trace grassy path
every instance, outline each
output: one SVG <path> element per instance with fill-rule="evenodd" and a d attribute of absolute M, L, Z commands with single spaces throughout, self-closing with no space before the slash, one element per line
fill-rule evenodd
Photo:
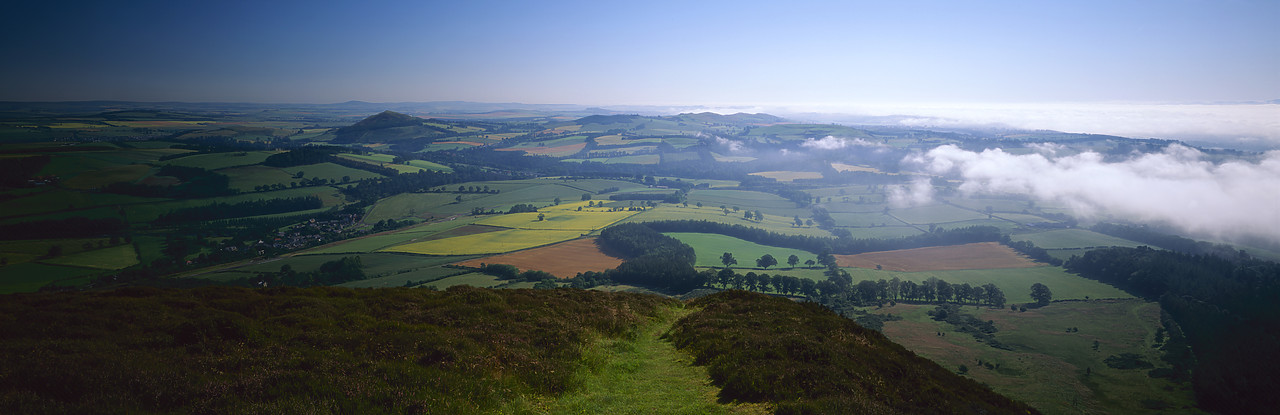
<path fill-rule="evenodd" d="M 598 341 L 584 353 L 588 368 L 583 370 L 581 388 L 551 401 L 543 403 L 528 412 L 555 414 L 766 414 L 771 412 L 767 407 L 757 404 L 722 404 L 717 402 L 718 387 L 711 385 L 705 367 L 692 366 L 692 357 L 675 349 L 671 343 L 660 338 L 678 319 L 694 311 L 687 309 L 674 309 L 664 318 L 638 330 L 635 338 L 605 339 Z"/>

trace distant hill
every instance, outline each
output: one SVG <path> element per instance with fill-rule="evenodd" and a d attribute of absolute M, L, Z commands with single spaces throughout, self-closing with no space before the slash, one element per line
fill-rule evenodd
<path fill-rule="evenodd" d="M 379 142 L 391 142 L 422 138 L 436 138 L 450 134 L 451 130 L 428 124 L 428 120 L 392 111 L 387 110 L 368 117 L 350 126 L 337 129 L 334 143 Z"/>

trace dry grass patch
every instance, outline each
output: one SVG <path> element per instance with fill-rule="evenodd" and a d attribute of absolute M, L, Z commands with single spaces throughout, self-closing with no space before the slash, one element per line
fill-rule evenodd
<path fill-rule="evenodd" d="M 507 254 L 475 259 L 457 263 L 458 266 L 479 267 L 483 264 L 505 264 L 514 266 L 522 270 L 537 270 L 547 272 L 561 278 L 570 278 L 581 272 L 592 271 L 598 272 L 617 267 L 624 260 L 602 252 L 596 242 L 596 238 L 583 238 L 549 246 L 531 249 Z"/>
<path fill-rule="evenodd" d="M 1033 261 L 1005 246 L 994 242 L 985 242 L 959 245 L 876 252 L 853 255 L 835 255 L 838 265 L 844 267 L 873 268 L 880 266 L 883 270 L 912 272 L 978 269 L 1030 268 L 1043 265 Z"/>

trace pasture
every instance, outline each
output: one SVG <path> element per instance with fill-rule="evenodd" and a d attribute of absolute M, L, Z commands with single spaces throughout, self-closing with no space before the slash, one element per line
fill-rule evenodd
<path fill-rule="evenodd" d="M 1049 249 L 1066 249 L 1115 246 L 1126 247 L 1136 247 L 1144 244 L 1083 229 L 1061 229 L 1040 232 L 1011 235 L 1012 240 L 1029 241 L 1042 248 Z"/>
<path fill-rule="evenodd" d="M 1160 325 L 1158 304 L 1135 299 L 1052 303 L 1048 306 L 1021 312 L 983 308 L 964 309 L 980 320 L 992 320 L 999 331 L 993 337 L 1014 350 L 995 349 L 955 330 L 948 324 L 932 320 L 926 313 L 933 306 L 904 304 L 867 311 L 900 315 L 904 320 L 886 322 L 883 331 L 890 339 L 954 371 L 962 364 L 969 368 L 966 376 L 988 385 L 998 392 L 1028 403 L 1047 414 L 1112 413 L 1142 413 L 1150 411 L 1142 403 L 1159 401 L 1168 405 L 1159 413 L 1180 414 L 1200 414 L 1198 410 L 1181 408 L 1195 405 L 1189 385 L 1147 377 L 1147 370 L 1127 370 L 1110 368 L 1102 361 L 1108 356 L 1134 352 L 1157 367 L 1168 367 L 1159 358 L 1160 351 L 1152 346 L 1155 331 Z M 979 365 L 979 361 L 991 364 L 990 368 Z M 1100 347 L 1095 351 L 1092 343 L 1096 341 Z M 1068 332 L 1067 327 L 1079 330 Z"/>
<path fill-rule="evenodd" d="M 255 165 L 264 161 L 271 155 L 278 153 L 274 151 L 253 151 L 251 152 L 229 152 L 193 155 L 169 160 L 165 164 L 178 166 L 202 168 L 208 170 L 215 170 L 233 167 Z"/>
<path fill-rule="evenodd" d="M 42 263 L 53 265 L 71 266 L 105 270 L 117 270 L 138 264 L 139 260 L 133 246 L 128 244 L 105 248 L 95 249 L 71 255 L 67 255 L 41 260 Z"/>
<path fill-rule="evenodd" d="M 494 276 L 477 272 L 469 273 L 452 276 L 420 284 L 419 286 L 430 287 L 434 287 L 442 290 L 452 286 L 461 285 L 466 285 L 476 287 L 495 287 L 509 282 L 501 280 Z"/>
<path fill-rule="evenodd" d="M 24 292 L 33 292 L 46 285 L 53 283 L 66 286 L 82 285 L 89 282 L 89 277 L 105 272 L 103 270 L 87 268 L 60 266 L 44 264 L 33 262 L 25 262 L 0 267 L 0 294 Z"/>
<path fill-rule="evenodd" d="M 725 214 L 718 206 L 705 205 L 701 208 L 697 207 L 691 202 L 690 207 L 676 206 L 664 204 L 637 214 L 620 222 L 640 222 L 674 220 L 704 220 L 717 223 L 734 224 L 758 228 L 782 234 L 827 237 L 832 236 L 829 232 L 816 227 L 796 227 L 793 222 L 793 217 L 766 214 L 763 221 L 746 220 L 742 212 Z"/>
<path fill-rule="evenodd" d="M 933 223 L 938 224 L 988 219 L 987 215 L 945 204 L 938 204 L 896 209 L 891 209 L 891 214 L 907 223 L 919 225 Z"/>
<path fill-rule="evenodd" d="M 537 270 L 547 272 L 561 278 L 571 278 L 581 272 L 592 271 L 599 272 L 619 266 L 623 259 L 605 254 L 596 243 L 596 238 L 581 238 L 552 245 L 499 255 L 473 259 L 457 263 L 456 265 L 479 268 L 482 264 L 505 264 L 514 266 L 521 270 Z"/>
<path fill-rule="evenodd" d="M 151 173 L 150 166 L 139 164 L 134 165 L 114 166 L 83 174 L 78 175 L 62 182 L 62 186 L 72 189 L 87 190 L 100 188 L 116 182 L 133 182 L 142 178 Z"/>
<path fill-rule="evenodd" d="M 1041 265 L 1003 245 L 993 242 L 920 248 L 901 250 L 874 252 L 852 255 L 835 255 L 838 266 L 845 267 L 870 268 L 909 272 L 972 269 L 1021 268 L 1035 267 Z"/>
<path fill-rule="evenodd" d="M 678 233 L 672 232 L 663 234 L 673 237 L 694 248 L 696 256 L 696 266 L 703 267 L 723 267 L 721 260 L 722 254 L 726 252 L 731 253 L 738 262 L 733 268 L 745 269 L 750 268 L 759 269 L 754 261 L 766 254 L 774 256 L 778 263 L 769 269 L 790 268 L 786 261 L 790 255 L 796 255 L 800 260 L 801 265 L 807 260 L 816 260 L 816 254 L 801 250 L 763 245 L 724 235 L 701 233 Z"/>
<path fill-rule="evenodd" d="M 498 231 L 427 241 L 410 243 L 381 249 L 380 252 L 399 252 L 426 255 L 473 255 L 502 253 L 541 246 L 574 239 L 582 235 L 579 231 L 506 229 Z"/>
<path fill-rule="evenodd" d="M 542 208 L 537 212 L 532 212 L 496 215 L 477 221 L 476 224 L 518 229 L 539 230 L 573 230 L 585 232 L 597 230 L 634 215 L 639 212 L 618 211 L 609 212 L 607 208 L 590 208 L 585 206 L 590 202 L 577 202 Z M 540 215 L 543 219 L 539 220 Z"/>

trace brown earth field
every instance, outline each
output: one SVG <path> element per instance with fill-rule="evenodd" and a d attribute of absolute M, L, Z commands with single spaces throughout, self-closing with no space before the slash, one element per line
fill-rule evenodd
<path fill-rule="evenodd" d="M 910 272 L 975 269 L 1022 268 L 1028 268 L 1042 265 L 1020 254 L 1008 247 L 995 242 L 984 242 L 950 246 L 920 248 L 890 251 L 874 252 L 852 255 L 835 255 L 838 266 L 845 267 L 874 268 L 879 264 L 884 270 Z"/>
<path fill-rule="evenodd" d="M 583 271 L 603 271 L 609 268 L 615 268 L 624 261 L 620 258 L 611 256 L 601 251 L 595 242 L 597 238 L 583 238 L 557 244 L 510 253 L 474 259 L 454 264 L 469 267 L 480 267 L 481 263 L 490 264 L 505 264 L 514 266 L 521 270 L 538 270 L 550 273 L 560 278 L 571 278 Z"/>

